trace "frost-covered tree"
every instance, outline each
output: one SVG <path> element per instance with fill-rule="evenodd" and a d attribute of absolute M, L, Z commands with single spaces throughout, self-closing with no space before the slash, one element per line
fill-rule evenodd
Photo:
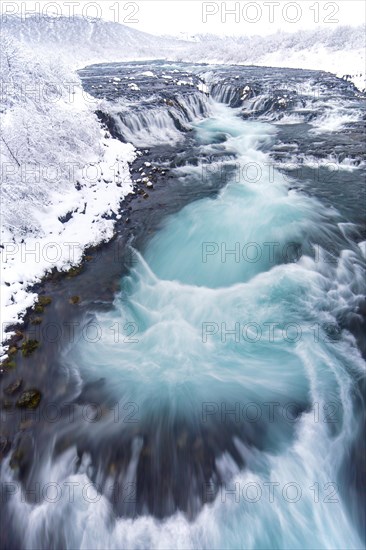
<path fill-rule="evenodd" d="M 0 120 L 1 126 L 1 169 L 3 213 L 2 223 L 13 232 L 17 230 L 38 232 L 38 224 L 34 216 L 34 207 L 46 205 L 50 191 L 66 189 L 75 184 L 75 175 L 84 165 L 100 156 L 100 127 L 94 113 L 80 100 L 81 88 L 76 74 L 69 71 L 61 64 L 47 59 L 40 61 L 29 52 L 19 47 L 15 41 L 3 33 L 1 40 L 0 76 L 1 94 Z"/>

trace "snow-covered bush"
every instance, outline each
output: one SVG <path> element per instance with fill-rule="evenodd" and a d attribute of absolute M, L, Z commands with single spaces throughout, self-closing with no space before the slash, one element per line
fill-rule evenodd
<path fill-rule="evenodd" d="M 81 91 L 77 76 L 58 63 L 53 63 L 48 60 L 40 61 L 21 51 L 15 41 L 3 36 L 1 43 L 1 125 L 2 129 L 1 142 L 3 217 L 2 223 L 13 231 L 37 231 L 37 225 L 32 214 L 34 207 L 46 205 L 50 192 L 56 189 L 66 189 L 75 184 L 72 176 L 89 162 L 97 161 L 102 153 L 100 142 L 100 126 L 92 110 L 80 100 Z"/>

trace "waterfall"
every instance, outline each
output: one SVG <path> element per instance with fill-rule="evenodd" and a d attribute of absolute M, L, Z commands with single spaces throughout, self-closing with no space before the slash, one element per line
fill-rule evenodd
<path fill-rule="evenodd" d="M 182 140 L 185 133 L 190 131 L 194 122 L 208 116 L 210 109 L 210 103 L 205 94 L 198 91 L 185 95 L 178 95 L 171 99 L 164 99 L 159 106 L 153 106 L 147 109 L 143 108 L 139 110 L 128 110 L 114 115 L 116 125 L 120 134 L 126 142 L 130 142 L 137 146 L 151 146 L 159 144 L 174 144 Z"/>

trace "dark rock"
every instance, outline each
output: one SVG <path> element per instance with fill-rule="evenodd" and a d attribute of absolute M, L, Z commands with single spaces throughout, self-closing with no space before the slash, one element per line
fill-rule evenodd
<path fill-rule="evenodd" d="M 0 459 L 4 457 L 9 452 L 10 448 L 10 443 L 6 436 L 2 435 L 0 435 Z"/>
<path fill-rule="evenodd" d="M 6 372 L 15 368 L 16 366 L 16 362 L 12 359 L 10 357 L 6 359 L 1 363 L 1 368 Z"/>
<path fill-rule="evenodd" d="M 42 313 L 44 312 L 44 308 L 49 305 L 52 301 L 52 300 L 50 297 L 46 296 L 40 296 L 39 295 L 38 300 L 34 307 L 34 311 L 37 313 Z"/>
<path fill-rule="evenodd" d="M 41 392 L 35 389 L 31 389 L 23 392 L 20 397 L 16 403 L 16 406 L 20 408 L 32 409 L 36 409 L 39 405 L 41 398 Z"/>
<path fill-rule="evenodd" d="M 24 458 L 24 452 L 20 449 L 18 449 L 14 451 L 9 462 L 10 468 L 14 470 L 19 468 Z"/>
<path fill-rule="evenodd" d="M 52 298 L 48 296 L 39 296 L 38 299 L 38 304 L 43 305 L 41 306 L 46 306 L 52 303 Z"/>
<path fill-rule="evenodd" d="M 40 317 L 36 317 L 32 319 L 31 322 L 32 325 L 38 325 L 42 323 L 42 318 Z"/>
<path fill-rule="evenodd" d="M 22 379 L 17 379 L 3 390 L 6 395 L 12 395 L 18 391 L 19 391 L 21 387 L 23 382 Z"/>
<path fill-rule="evenodd" d="M 32 339 L 31 339 L 24 341 L 21 347 L 22 351 L 22 356 L 27 357 L 33 353 L 39 346 L 39 341 Z"/>
<path fill-rule="evenodd" d="M 76 276 L 80 274 L 83 268 L 81 267 L 83 266 L 78 266 L 70 269 L 67 273 L 67 277 L 70 278 L 76 277 Z"/>
<path fill-rule="evenodd" d="M 12 336 L 11 341 L 14 346 L 17 342 L 18 342 L 23 339 L 24 336 L 22 332 L 18 330 L 16 330 L 14 335 Z"/>

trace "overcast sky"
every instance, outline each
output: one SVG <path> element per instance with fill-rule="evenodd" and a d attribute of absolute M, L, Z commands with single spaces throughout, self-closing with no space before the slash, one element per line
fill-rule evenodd
<path fill-rule="evenodd" d="M 366 2 L 362 0 L 339 0 L 332 2 L 328 0 L 299 0 L 295 1 L 283 0 L 230 1 L 172 0 L 158 0 L 114 1 L 102 0 L 95 2 L 84 0 L 75 1 L 69 0 L 53 2 L 49 1 L 6 2 L 2 0 L 1 5 L 2 14 L 13 11 L 24 14 L 25 10 L 40 10 L 45 16 L 54 13 L 68 15 L 73 13 L 95 18 L 101 18 L 126 24 L 133 28 L 156 34 L 178 34 L 182 32 L 192 35 L 196 33 L 213 33 L 223 35 L 264 35 L 273 33 L 280 29 L 287 32 L 296 32 L 302 29 L 313 29 L 321 27 L 334 27 L 338 25 L 355 25 L 364 24 L 366 19 Z"/>

